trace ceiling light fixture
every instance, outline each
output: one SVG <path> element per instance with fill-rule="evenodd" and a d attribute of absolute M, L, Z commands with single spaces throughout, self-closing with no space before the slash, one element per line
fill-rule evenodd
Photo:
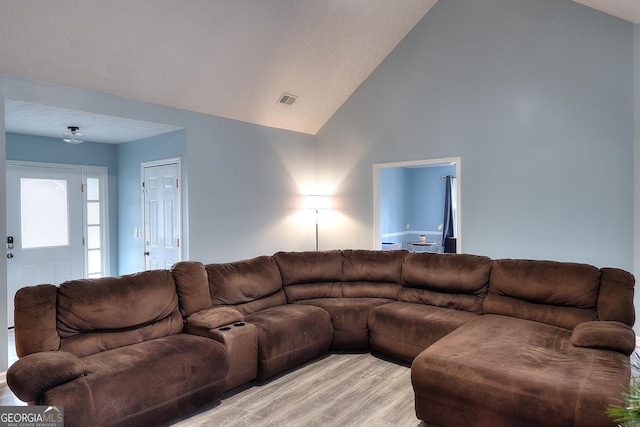
<path fill-rule="evenodd" d="M 82 138 L 83 134 L 79 132 L 78 133 L 79 127 L 77 126 L 68 126 L 68 131 L 63 133 L 63 141 L 64 141 L 71 144 L 79 144 L 85 141 L 79 138 Z"/>

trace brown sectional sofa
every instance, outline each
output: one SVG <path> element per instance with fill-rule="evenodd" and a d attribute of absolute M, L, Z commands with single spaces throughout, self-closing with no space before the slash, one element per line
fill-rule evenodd
<path fill-rule="evenodd" d="M 411 363 L 417 418 L 436 425 L 616 425 L 605 413 L 608 404 L 621 402 L 621 391 L 629 384 L 629 356 L 634 348 L 633 275 L 618 269 L 600 269 L 583 264 L 521 260 L 492 260 L 484 256 L 396 251 L 339 250 L 319 252 L 284 252 L 231 263 L 211 264 L 189 261 L 177 263 L 170 271 L 160 270 L 113 278 L 76 280 L 56 286 L 42 285 L 19 290 L 15 303 L 16 346 L 20 359 L 7 372 L 7 383 L 18 397 L 35 404 L 64 406 L 67 425 L 155 425 L 219 398 L 226 391 L 255 380 L 266 380 L 330 351 L 369 350 Z"/>

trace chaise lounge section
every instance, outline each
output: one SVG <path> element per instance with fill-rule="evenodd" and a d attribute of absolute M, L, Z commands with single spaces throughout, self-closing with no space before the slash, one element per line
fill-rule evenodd
<path fill-rule="evenodd" d="M 630 381 L 629 356 L 634 349 L 633 275 L 618 269 L 601 269 L 583 264 L 524 260 L 492 260 L 483 256 L 460 254 L 412 253 L 401 251 L 335 250 L 318 252 L 283 252 L 230 263 L 205 264 L 195 261 L 178 262 L 170 271 L 162 270 L 121 277 L 67 282 L 57 287 L 48 285 L 24 288 L 16 296 L 16 341 L 21 359 L 7 371 L 8 384 L 18 397 L 31 403 L 64 405 L 67 425 L 104 425 L 103 405 L 122 423 L 154 425 L 217 399 L 225 391 L 257 381 L 265 381 L 332 351 L 371 351 L 410 363 L 417 418 L 435 425 L 616 425 L 605 413 L 608 404 L 621 403 L 622 391 Z M 51 373 L 64 366 L 65 375 L 42 375 L 44 365 Z M 160 376 L 162 391 L 154 384 Z"/>

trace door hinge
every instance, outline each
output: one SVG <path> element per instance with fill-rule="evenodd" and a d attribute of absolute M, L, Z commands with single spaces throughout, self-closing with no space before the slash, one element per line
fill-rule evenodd
<path fill-rule="evenodd" d="M 179 188 L 179 179 L 176 179 L 176 188 Z"/>
<path fill-rule="evenodd" d="M 83 236 L 82 241 L 82 246 L 85 246 L 85 239 Z"/>
<path fill-rule="evenodd" d="M 179 249 L 180 246 L 180 240 L 178 237 L 176 240 L 176 244 Z"/>
<path fill-rule="evenodd" d="M 146 193 L 146 188 L 144 180 L 142 183 L 142 192 L 145 193 Z"/>
<path fill-rule="evenodd" d="M 84 193 L 84 188 L 85 186 L 82 182 L 81 184 L 81 193 Z"/>

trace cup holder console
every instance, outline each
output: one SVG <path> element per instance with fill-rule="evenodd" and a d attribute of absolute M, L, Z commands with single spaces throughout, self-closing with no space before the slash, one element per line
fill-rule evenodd
<path fill-rule="evenodd" d="M 244 322 L 235 322 L 237 323 L 233 323 L 233 324 L 220 327 L 217 328 L 218 330 L 223 332 L 232 330 L 232 327 L 241 327 L 246 326 L 246 323 Z"/>

